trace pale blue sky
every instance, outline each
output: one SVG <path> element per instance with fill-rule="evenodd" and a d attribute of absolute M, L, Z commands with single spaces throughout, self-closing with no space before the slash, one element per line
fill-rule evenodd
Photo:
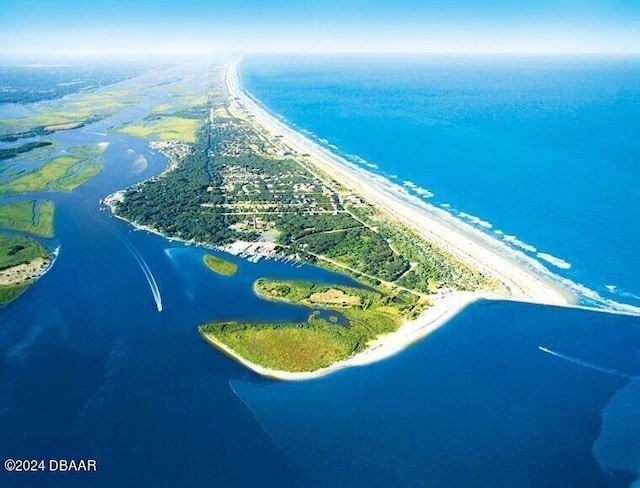
<path fill-rule="evenodd" d="M 342 0 L 180 0 L 4 0 L 0 17 L 0 43 L 3 57 L 19 57 L 23 55 L 78 54 L 150 54 L 166 52 L 251 51 L 383 51 L 470 52 L 640 52 L 640 0 Z"/>

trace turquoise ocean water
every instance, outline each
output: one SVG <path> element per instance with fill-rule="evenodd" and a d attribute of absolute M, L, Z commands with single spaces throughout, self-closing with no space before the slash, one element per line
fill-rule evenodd
<path fill-rule="evenodd" d="M 512 56 L 278 57 L 256 56 L 245 58 L 241 68 L 244 85 L 267 108 L 359 166 L 384 175 L 404 186 L 407 190 L 501 240 L 570 282 L 586 305 L 612 306 L 612 301 L 640 306 L 640 262 L 635 255 L 640 237 L 640 199 L 636 197 L 640 182 L 640 57 L 518 57 Z"/>

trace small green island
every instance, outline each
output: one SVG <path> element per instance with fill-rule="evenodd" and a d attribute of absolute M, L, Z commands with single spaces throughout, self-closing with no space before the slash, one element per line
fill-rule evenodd
<path fill-rule="evenodd" d="M 210 254 L 206 254 L 203 259 L 204 264 L 212 271 L 220 275 L 227 276 L 232 276 L 236 274 L 237 270 L 237 265 L 233 263 L 212 255 Z"/>

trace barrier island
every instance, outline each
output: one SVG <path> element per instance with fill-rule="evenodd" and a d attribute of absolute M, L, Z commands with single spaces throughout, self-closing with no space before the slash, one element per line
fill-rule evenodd
<path fill-rule="evenodd" d="M 141 227 L 175 239 L 208 245 L 250 259 L 285 257 L 312 264 L 352 277 L 362 288 L 293 281 L 258 280 L 253 287 L 259 297 L 309 307 L 309 319 L 301 323 L 252 323 L 228 322 L 201 325 L 200 334 L 213 345 L 260 374 L 281 379 L 301 379 L 319 376 L 349 365 L 362 364 L 391 355 L 432 330 L 471 301 L 486 297 L 505 297 L 549 303 L 566 303 L 566 295 L 445 219 L 422 209 L 382 178 L 354 167 L 273 118 L 239 88 L 235 63 L 229 63 L 211 71 L 207 115 L 181 157 L 176 158 L 170 171 L 114 195 L 109 201 L 114 214 Z"/>

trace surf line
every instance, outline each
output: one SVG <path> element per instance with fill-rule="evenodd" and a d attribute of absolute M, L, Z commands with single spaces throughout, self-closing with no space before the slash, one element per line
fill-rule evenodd
<path fill-rule="evenodd" d="M 605 367 L 592 363 L 585 361 L 554 351 L 546 347 L 542 346 L 538 346 L 538 349 L 543 352 L 578 365 L 608 374 L 628 379 L 632 379 L 635 377 L 628 373 L 610 368 Z"/>

